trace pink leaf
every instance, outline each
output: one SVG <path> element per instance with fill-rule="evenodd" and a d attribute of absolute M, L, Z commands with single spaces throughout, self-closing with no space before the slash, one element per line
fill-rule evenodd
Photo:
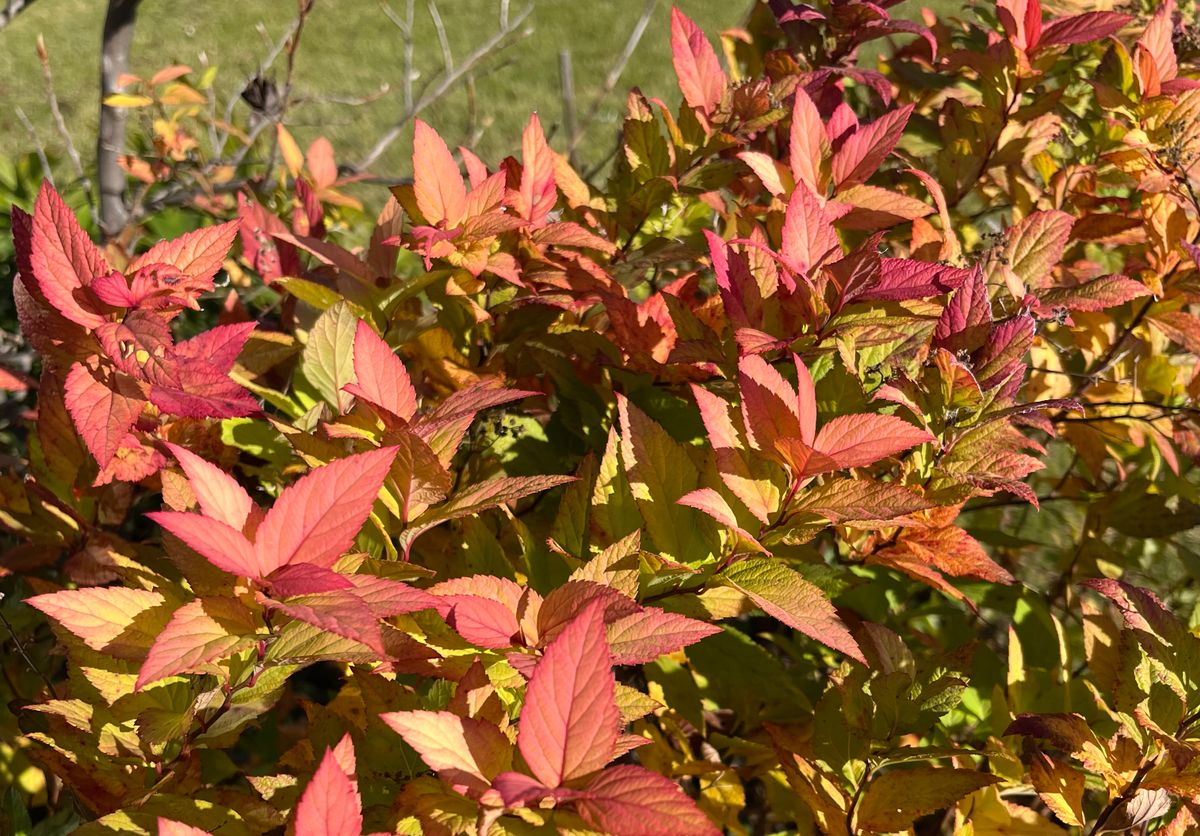
<path fill-rule="evenodd" d="M 789 138 L 789 160 L 792 173 L 797 184 L 803 183 L 815 194 L 824 194 L 821 184 L 821 168 L 830 149 L 821 118 L 816 106 L 803 87 L 798 86 L 795 90 Z"/>
<path fill-rule="evenodd" d="M 702 31 L 676 7 L 672 7 L 671 27 L 672 60 L 680 88 L 689 107 L 700 109 L 707 116 L 721 103 L 728 81 L 718 62 L 716 54 Z"/>
<path fill-rule="evenodd" d="M 610 760 L 620 727 L 620 717 L 615 702 L 615 682 L 603 623 L 602 606 L 594 602 L 549 645 L 534 671 L 519 720 L 518 747 L 531 771 L 543 784 L 554 787 L 599 770 Z"/>
<path fill-rule="evenodd" d="M 250 613 L 239 601 L 231 598 L 208 598 L 194 600 L 175 611 L 170 621 L 156 639 L 139 671 L 135 689 L 140 689 L 148 684 L 173 675 L 200 670 L 209 663 L 228 656 L 241 646 L 253 641 L 255 625 Z"/>
<path fill-rule="evenodd" d="M 544 223 L 548 214 L 555 204 L 557 196 L 554 174 L 554 155 L 546 141 L 538 116 L 535 112 L 531 116 L 522 138 L 522 168 L 517 213 L 535 227 Z"/>
<path fill-rule="evenodd" d="M 167 447 L 182 467 L 204 515 L 225 523 L 237 531 L 242 531 L 254 503 L 243 487 L 228 473 L 186 449 L 175 444 L 167 443 Z"/>
<path fill-rule="evenodd" d="M 520 632 L 520 627 L 514 612 L 495 600 L 469 595 L 457 596 L 442 596 L 443 606 L 449 605 L 444 616 L 450 627 L 466 640 L 480 647 L 495 649 L 505 649 L 513 646 Z"/>
<path fill-rule="evenodd" d="M 95 328 L 105 322 L 85 288 L 94 279 L 109 273 L 111 269 L 101 251 L 93 243 L 79 225 L 77 219 L 48 181 L 43 181 L 35 205 L 32 224 L 31 255 L 32 279 L 48 302 L 66 318 L 85 328 Z"/>
<path fill-rule="evenodd" d="M 814 446 L 834 459 L 840 468 L 863 467 L 889 456 L 933 440 L 933 436 L 898 417 L 870 413 L 838 416 L 825 425 L 818 434 Z"/>
<path fill-rule="evenodd" d="M 167 819 L 160 816 L 157 820 L 157 830 L 158 836 L 208 836 L 207 832 L 198 828 L 176 821 Z"/>
<path fill-rule="evenodd" d="M 238 222 L 232 221 L 220 225 L 199 228 L 171 241 L 161 241 L 132 261 L 125 271 L 129 276 L 146 265 L 165 264 L 175 267 L 189 281 L 189 285 L 211 290 L 213 278 L 222 265 L 238 233 Z"/>
<path fill-rule="evenodd" d="M 607 636 L 615 664 L 644 664 L 697 642 L 720 631 L 717 626 L 647 606 L 640 612 L 618 618 L 608 625 Z"/>
<path fill-rule="evenodd" d="M 267 579 L 271 593 L 274 597 L 283 598 L 354 588 L 348 577 L 330 569 L 307 564 L 296 564 L 282 567 L 271 573 Z"/>
<path fill-rule="evenodd" d="M 466 205 L 466 191 L 460 172 L 445 142 L 435 130 L 418 118 L 414 120 L 413 169 L 415 198 L 419 209 L 429 224 L 434 225 L 444 222 L 446 228 L 451 228 L 463 221 Z"/>
<path fill-rule="evenodd" d="M 346 391 L 407 421 L 412 419 L 417 407 L 416 394 L 406 369 L 400 359 L 386 342 L 364 320 L 359 320 L 356 327 L 353 352 L 353 364 L 356 382 L 343 387 Z"/>
<path fill-rule="evenodd" d="M 361 799 L 351 775 L 347 774 L 340 765 L 332 749 L 327 749 L 321 763 L 296 807 L 295 836 L 362 836 Z"/>
<path fill-rule="evenodd" d="M 397 447 L 386 447 L 334 461 L 310 472 L 285 490 L 268 513 L 256 532 L 255 545 L 263 576 L 283 565 L 304 562 L 328 568 L 348 550 L 369 514 L 396 455 Z"/>
<path fill-rule="evenodd" d="M 751 533 L 745 530 L 738 522 L 736 513 L 723 496 L 713 488 L 706 487 L 692 491 L 679 499 L 677 503 L 702 511 L 737 534 L 740 538 L 765 554 L 766 550 Z"/>
<path fill-rule="evenodd" d="M 875 172 L 895 147 L 901 136 L 914 106 L 908 105 L 884 115 L 872 123 L 858 127 L 843 143 L 832 158 L 832 178 L 839 188 L 864 182 Z"/>
<path fill-rule="evenodd" d="M 147 517 L 175 536 L 218 568 L 236 575 L 254 578 L 263 578 L 269 571 L 264 569 L 254 546 L 241 532 L 222 521 L 197 514 L 170 511 L 148 512 Z"/>
<path fill-rule="evenodd" d="M 841 246 L 836 232 L 832 224 L 832 217 L 815 193 L 804 183 L 798 182 L 787 205 L 782 233 L 781 254 L 785 264 L 794 272 L 801 275 L 807 274 L 814 266 L 825 262 L 831 253 L 841 255 Z"/>
<path fill-rule="evenodd" d="M 455 787 L 463 787 L 480 794 L 485 791 L 498 774 L 511 768 L 512 748 L 507 738 L 494 723 L 470 717 L 461 717 L 446 711 L 403 711 L 382 714 L 381 719 L 399 734 L 419 754 L 426 765 L 438 773 L 440 778 Z"/>
<path fill-rule="evenodd" d="M 649 833 L 658 836 L 719 836 L 721 831 L 714 825 L 676 783 L 661 775 L 639 766 L 624 765 L 605 770 L 590 783 L 583 798 L 576 802 L 578 813 L 596 830 L 616 836 L 642 836 Z"/>
<path fill-rule="evenodd" d="M 742 402 L 741 407 L 747 435 L 750 444 L 772 458 L 776 457 L 776 442 L 780 439 L 797 439 L 811 445 L 816 416 L 815 411 L 802 417 L 800 400 L 797 394 L 777 370 L 758 355 L 748 355 L 741 358 L 738 365 L 738 381 Z M 810 404 L 806 399 L 806 411 Z"/>
<path fill-rule="evenodd" d="M 255 322 L 249 322 L 217 326 L 176 345 L 175 356 L 178 361 L 201 361 L 222 374 L 227 374 L 234 364 L 256 326 Z"/>
<path fill-rule="evenodd" d="M 26 603 L 58 621 L 65 629 L 82 639 L 89 648 L 113 654 L 112 644 L 126 631 L 139 614 L 164 603 L 164 597 L 156 592 L 118 587 L 90 587 L 38 595 L 26 599 Z"/>

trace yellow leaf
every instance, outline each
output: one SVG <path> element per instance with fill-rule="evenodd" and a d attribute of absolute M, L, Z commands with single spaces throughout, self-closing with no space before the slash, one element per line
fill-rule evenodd
<path fill-rule="evenodd" d="M 139 108 L 148 106 L 153 104 L 153 99 L 143 95 L 120 93 L 108 95 L 104 100 L 104 104 L 111 107 L 124 108 Z"/>

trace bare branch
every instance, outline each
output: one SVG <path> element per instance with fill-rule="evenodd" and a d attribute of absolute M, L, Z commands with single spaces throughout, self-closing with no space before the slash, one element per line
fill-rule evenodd
<path fill-rule="evenodd" d="M 87 194 L 89 203 L 95 210 L 95 201 L 90 180 L 85 173 L 80 156 L 74 144 L 62 113 L 55 90 L 49 58 L 42 35 L 38 34 L 36 44 L 37 52 L 41 67 L 46 97 L 56 128 L 63 142 L 77 179 L 82 183 Z"/>
<path fill-rule="evenodd" d="M 25 129 L 34 147 L 41 166 L 44 178 L 53 186 L 54 180 L 51 168 L 42 143 L 34 126 L 20 107 L 15 107 L 15 114 Z"/>
<path fill-rule="evenodd" d="M 436 0 L 427 0 L 427 7 L 437 34 L 443 60 L 444 72 L 452 73 L 454 69 L 454 61 L 445 26 L 440 14 Z"/>
<path fill-rule="evenodd" d="M 532 11 L 532 6 L 528 6 L 507 23 L 503 20 L 497 31 L 477 47 L 451 72 L 444 73 L 437 79 L 429 84 L 414 103 L 406 108 L 397 120 L 376 142 L 369 152 L 355 167 L 359 172 L 369 168 L 396 140 L 403 132 L 407 124 L 429 106 L 440 99 L 461 80 L 495 52 L 507 47 L 524 37 L 528 33 L 520 32 L 520 27 Z"/>
<path fill-rule="evenodd" d="M 559 58 L 560 84 L 563 102 L 563 122 L 568 142 L 568 158 L 574 166 L 573 151 L 575 139 L 578 134 L 578 126 L 571 54 L 569 49 L 560 49 Z"/>

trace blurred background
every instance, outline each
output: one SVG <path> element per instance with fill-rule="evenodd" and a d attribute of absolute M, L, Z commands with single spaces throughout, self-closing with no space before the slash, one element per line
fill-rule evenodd
<path fill-rule="evenodd" d="M 578 121 L 593 112 L 575 155 L 586 167 L 611 151 L 624 111 L 624 91 L 633 85 L 673 103 L 678 96 L 669 59 L 670 0 L 620 0 L 586 4 L 571 0 L 415 0 L 341 0 L 317 1 L 307 18 L 294 62 L 294 88 L 286 122 L 302 147 L 321 134 L 330 139 L 342 164 L 362 162 L 382 135 L 407 113 L 406 88 L 418 102 L 454 76 L 451 85 L 419 114 L 443 134 L 451 146 L 465 143 L 492 164 L 519 146 L 520 132 L 531 110 L 538 111 L 556 149 L 564 149 L 563 50 L 569 52 Z M 0 148 L 6 156 L 31 147 L 27 118 L 57 169 L 67 158 L 48 103 L 36 42 L 42 34 L 62 114 L 87 171 L 92 166 L 99 107 L 99 54 L 106 4 L 97 0 L 35 0 L 0 31 Z M 148 78 L 164 66 L 180 64 L 193 68 L 192 80 L 215 67 L 214 90 L 219 103 L 235 96 L 294 27 L 298 5 L 288 0 L 205 0 L 198 2 L 147 0 L 139 4 L 129 64 L 130 73 Z M 741 24 L 751 3 L 746 0 L 677 0 L 679 7 L 711 34 Z M 374 174 L 396 177 L 409 175 L 410 127 L 368 166 Z M 279 60 L 262 75 L 279 86 L 287 71 Z M 248 106 L 243 100 L 232 115 L 242 119 Z"/>

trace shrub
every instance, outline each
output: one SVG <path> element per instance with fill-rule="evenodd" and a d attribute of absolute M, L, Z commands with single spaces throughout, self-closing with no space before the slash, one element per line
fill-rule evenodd
<path fill-rule="evenodd" d="M 397 186 L 367 239 L 348 247 L 326 229 L 321 185 L 301 171 L 274 209 L 242 194 L 237 220 L 198 229 L 115 266 L 95 247 L 51 187 L 43 187 L 32 215 L 13 209 L 18 315 L 43 364 L 26 457 L 3 482 L 10 587 L 29 605 L 4 605 L 22 656 L 3 660 L 21 715 L 21 751 L 62 783 L 47 824 L 90 832 L 502 833 L 1039 832 L 1195 828 L 1200 652 L 1193 632 L 1197 341 L 1199 85 L 1187 76 L 1193 31 L 1169 2 L 1144 18 L 1099 10 L 1045 20 L 1037 0 L 1004 0 L 976 20 L 893 21 L 882 6 L 852 1 L 823 6 L 756 5 L 745 29 L 722 35 L 727 71 L 704 34 L 676 10 L 670 46 L 684 101 L 677 110 L 633 90 L 612 174 L 603 189 L 582 180 L 531 117 L 515 157 L 491 167 L 464 148 L 459 163 L 433 127 L 415 123 L 412 184 Z M 215 326 L 186 337 L 184 314 L 210 296 L 220 272 L 256 275 L 266 287 L 228 297 Z M 905 32 L 920 36 L 868 70 L 855 59 L 861 43 Z"/>

